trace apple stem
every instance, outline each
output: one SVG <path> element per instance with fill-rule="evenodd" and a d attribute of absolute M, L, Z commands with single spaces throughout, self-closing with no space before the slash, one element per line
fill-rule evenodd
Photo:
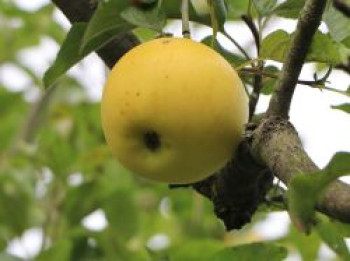
<path fill-rule="evenodd" d="M 181 8 L 182 18 L 182 33 L 184 38 L 190 38 L 190 34 L 189 17 L 189 0 L 182 0 Z"/>

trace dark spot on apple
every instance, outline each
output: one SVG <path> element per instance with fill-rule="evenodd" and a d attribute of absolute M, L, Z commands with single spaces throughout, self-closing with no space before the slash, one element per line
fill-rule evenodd
<path fill-rule="evenodd" d="M 169 44 L 171 41 L 168 39 L 166 39 L 162 41 L 162 44 Z"/>
<path fill-rule="evenodd" d="M 140 96 L 140 92 L 136 92 L 136 96 L 139 97 Z"/>
<path fill-rule="evenodd" d="M 148 131 L 143 134 L 143 141 L 145 145 L 150 151 L 154 152 L 160 149 L 161 145 L 161 141 L 160 137 L 158 133 L 152 130 Z"/>

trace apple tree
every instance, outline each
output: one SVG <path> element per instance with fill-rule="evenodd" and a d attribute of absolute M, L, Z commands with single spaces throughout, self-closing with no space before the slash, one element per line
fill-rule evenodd
<path fill-rule="evenodd" d="M 26 260 L 15 256 L 9 249 L 14 239 L 35 228 L 40 231 L 40 247 L 31 257 L 37 260 L 126 260 L 179 261 L 202 260 L 284 260 L 290 254 L 296 253 L 304 260 L 317 260 L 322 245 L 327 245 L 337 256 L 338 260 L 350 260 L 346 239 L 350 237 L 350 186 L 340 178 L 350 174 L 350 152 L 338 151 L 324 168 L 319 168 L 306 152 L 304 143 L 290 118 L 290 110 L 296 88 L 309 88 L 316 92 L 329 92 L 350 98 L 350 86 L 344 90 L 332 85 L 327 79 L 340 70 L 349 82 L 350 66 L 350 2 L 346 0 L 124 0 L 54 0 L 35 12 L 24 11 L 11 2 L 0 0 L 0 22 L 4 37 L 0 38 L 0 63 L 12 66 L 30 79 L 29 87 L 16 92 L 10 90 L 0 78 L 1 123 L 0 134 L 0 236 L 1 260 Z M 198 40 L 218 52 L 235 68 L 243 82 L 249 98 L 249 121 L 246 125 L 243 139 L 231 161 L 207 178 L 191 184 L 173 184 L 157 183 L 138 178 L 116 162 L 107 147 L 101 126 L 99 103 L 88 98 L 80 80 L 67 72 L 95 51 L 108 71 L 131 49 L 154 38 L 171 37 L 176 33 L 175 27 L 181 27 L 182 36 L 190 39 L 205 29 L 209 33 Z M 24 61 L 22 51 L 39 44 L 43 37 L 50 38 L 60 45 L 56 58 L 47 65 L 44 72 L 37 72 Z M 288 231 L 276 239 L 268 240 L 256 232 L 255 226 L 270 214 L 279 212 L 288 213 L 291 223 Z M 58 8 L 72 24 L 67 33 L 53 17 Z M 304 65 L 314 64 L 314 79 L 305 79 L 300 76 Z M 350 102 L 330 107 L 342 114 L 350 114 Z M 241 44 L 243 36 L 234 29 L 238 25 L 248 28 L 247 44 Z M 261 112 L 256 109 L 262 97 L 268 98 L 268 108 Z M 279 23 L 286 20 L 296 22 L 296 28 L 283 28 Z M 32 101 L 28 92 L 32 88 L 41 94 Z M 99 216 L 99 220 L 90 225 L 93 216 Z M 269 30 L 271 24 L 277 24 L 278 29 Z M 270 224 L 271 232 L 276 225 Z"/>

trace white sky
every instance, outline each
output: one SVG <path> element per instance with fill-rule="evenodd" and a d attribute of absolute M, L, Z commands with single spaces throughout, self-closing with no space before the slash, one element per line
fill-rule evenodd
<path fill-rule="evenodd" d="M 297 86 L 291 109 L 291 120 L 298 131 L 311 158 L 321 167 L 325 165 L 336 151 L 350 151 L 350 119 L 349 114 L 336 110 L 331 109 L 330 106 L 350 101 L 349 99 L 338 94 L 313 89 L 306 86 Z M 95 100 L 99 101 L 104 83 L 105 75 L 104 67 L 96 55 L 91 55 L 79 65 L 74 67 L 69 73 L 77 77 L 86 88 L 90 97 Z M 57 44 L 50 39 L 44 38 L 38 48 L 31 48 L 20 53 L 21 59 L 27 63 L 31 68 L 35 68 L 38 75 L 42 75 L 53 59 L 58 49 Z M 10 244 L 8 251 L 19 256 L 26 257 L 35 255 L 35 251 L 38 247 L 38 239 L 41 232 L 35 228 L 24 234 L 22 240 L 16 239 Z M 8 64 L 0 67 L 0 79 L 16 90 L 23 90 L 28 84 L 28 79 Z M 277 234 L 268 233 L 273 223 L 279 220 L 281 225 L 279 231 L 284 232 L 289 220 L 282 213 L 282 216 L 270 216 L 266 222 L 256 225 L 255 229 L 259 230 L 268 237 L 274 238 Z M 330 78 L 329 86 L 345 91 L 350 84 L 350 76 L 340 72 L 334 72 Z M 12 0 L 26 10 L 34 11 L 49 2 L 48 0 Z M 105 226 L 105 220 L 102 212 L 97 212 L 88 218 L 84 219 L 84 224 L 96 229 Z M 243 25 L 231 24 L 229 28 L 233 35 L 250 37 L 250 34 Z M 313 70 L 312 66 L 306 65 L 300 78 L 305 79 L 312 79 Z M 258 112 L 264 111 L 268 104 L 268 97 L 263 95 L 258 105 Z M 62 22 L 66 28 L 70 26 L 62 14 L 56 13 L 55 18 Z M 282 27 L 293 30 L 295 23 L 283 19 Z M 236 37 L 244 45 L 249 40 Z M 38 93 L 28 93 L 29 98 L 35 97 Z M 287 260 L 299 260 L 301 257 L 291 257 Z M 202 36 L 203 32 L 194 36 L 197 38 Z M 230 44 L 226 42 L 228 48 L 234 48 Z M 275 25 L 270 30 L 274 29 Z"/>

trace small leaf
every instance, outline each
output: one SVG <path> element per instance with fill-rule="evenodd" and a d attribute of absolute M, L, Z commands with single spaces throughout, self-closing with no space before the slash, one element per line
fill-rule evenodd
<path fill-rule="evenodd" d="M 340 110 L 345 112 L 350 113 L 350 103 L 344 103 L 339 105 L 333 106 L 332 105 L 332 109 L 335 109 Z"/>
<path fill-rule="evenodd" d="M 285 57 L 288 52 L 290 47 L 291 37 L 286 31 L 280 30 L 278 30 L 270 34 L 263 39 L 262 44 L 260 56 L 263 58 L 270 59 L 282 62 L 284 61 Z"/>
<path fill-rule="evenodd" d="M 324 34 L 319 31 L 317 31 L 314 37 L 308 53 L 306 59 L 307 62 L 321 62 L 329 64 L 337 64 L 345 61 L 350 53 L 350 49 L 347 48 L 342 44 L 335 42 L 328 34 Z M 285 59 L 289 52 L 293 34 L 291 35 L 286 32 L 282 30 L 278 30 L 265 37 L 262 43 L 261 57 L 266 59 L 270 59 L 281 62 L 285 61 Z"/>
<path fill-rule="evenodd" d="M 274 14 L 275 14 L 282 17 L 287 18 L 295 19 L 299 17 L 300 12 L 304 6 L 305 4 L 305 0 L 288 0 L 284 2 L 276 8 Z"/>
<path fill-rule="evenodd" d="M 81 46 L 81 53 L 89 53 L 98 49 L 105 44 L 115 38 L 119 34 L 131 30 L 134 26 L 130 24 L 122 18 L 120 14 L 124 9 L 128 7 L 128 1 L 124 0 L 109 0 L 111 1 L 101 3 L 90 20 L 84 34 Z"/>
<path fill-rule="evenodd" d="M 339 231 L 337 226 L 334 226 L 333 222 L 323 219 L 316 224 L 315 228 L 317 232 L 322 239 L 338 256 L 342 258 L 342 260 L 350 260 L 350 254 L 345 241 L 343 237 L 341 235 L 341 231 Z"/>
<path fill-rule="evenodd" d="M 233 0 L 228 0 L 226 1 L 227 5 L 227 20 L 237 20 L 242 18 L 240 17 L 244 14 L 246 14 L 250 0 L 239 0 L 241 1 Z"/>
<path fill-rule="evenodd" d="M 80 53 L 80 49 L 81 43 L 86 27 L 87 23 L 76 23 L 73 24 L 62 45 L 58 53 L 54 63 L 50 68 L 46 71 L 43 79 L 45 87 L 47 88 L 51 86 L 65 73 L 74 65 L 86 56 L 89 53 Z"/>
<path fill-rule="evenodd" d="M 338 152 L 333 157 L 326 167 L 322 170 L 312 173 L 306 175 L 302 174 L 298 175 L 292 179 L 288 192 L 288 201 L 289 213 L 292 220 L 298 229 L 309 234 L 312 225 L 315 221 L 315 207 L 317 202 L 323 195 L 323 193 L 329 184 L 334 180 L 341 176 L 348 175 L 350 172 L 350 153 L 344 152 Z"/>
<path fill-rule="evenodd" d="M 103 203 L 103 209 L 105 210 L 107 219 L 113 231 L 124 238 L 128 239 L 136 234 L 138 230 L 139 221 L 138 218 L 138 211 L 136 207 L 135 203 L 129 190 L 125 189 L 117 189 L 106 198 Z"/>
<path fill-rule="evenodd" d="M 220 251 L 213 256 L 211 260 L 214 261 L 242 261 L 240 260 L 249 261 L 256 261 L 258 257 L 263 257 L 264 260 L 275 261 L 279 261 L 284 260 L 287 256 L 287 250 L 283 247 L 276 246 L 270 243 L 253 243 L 251 244 L 247 244 L 235 247 L 231 247 Z"/>
<path fill-rule="evenodd" d="M 329 5 L 326 11 L 323 16 L 323 20 L 324 20 L 328 28 L 330 34 L 335 41 L 340 42 L 341 42 L 350 36 L 350 19 L 346 17 L 340 12 L 334 8 L 332 4 L 329 4 Z"/>
<path fill-rule="evenodd" d="M 277 81 L 277 78 L 274 78 L 264 77 L 263 86 L 261 93 L 266 95 L 270 95 L 273 91 Z M 264 72 L 269 73 L 273 73 L 271 74 L 277 75 L 281 72 L 280 71 L 277 67 L 273 66 L 268 66 L 264 68 Z"/>
<path fill-rule="evenodd" d="M 273 11 L 277 3 L 277 0 L 254 0 L 253 2 L 260 16 L 263 17 L 271 14 Z"/>
<path fill-rule="evenodd" d="M 217 22 L 218 28 L 219 30 L 223 30 L 223 27 L 227 17 L 227 9 L 225 4 L 225 0 L 211 0 L 212 2 L 213 7 L 215 15 L 215 18 Z"/>
<path fill-rule="evenodd" d="M 120 15 L 124 20 L 128 22 L 128 23 L 138 27 L 151 29 L 156 31 L 161 32 L 166 23 L 166 17 L 164 13 L 156 7 L 149 10 L 144 10 L 131 6 L 121 12 Z"/>

